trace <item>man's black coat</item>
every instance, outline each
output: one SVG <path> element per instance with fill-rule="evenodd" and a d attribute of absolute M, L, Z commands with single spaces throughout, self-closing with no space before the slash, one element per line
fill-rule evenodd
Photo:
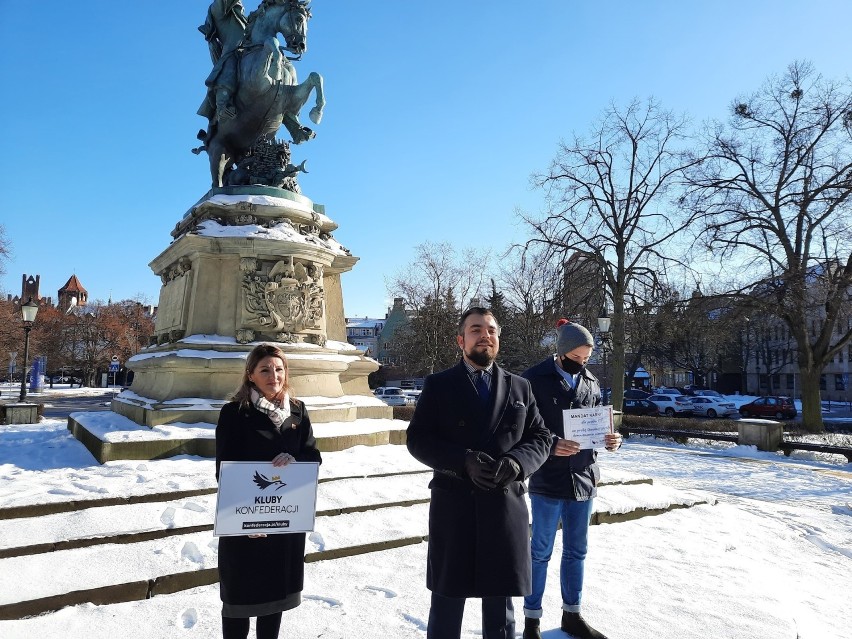
<path fill-rule="evenodd" d="M 414 457 L 435 470 L 431 484 L 427 588 L 439 594 L 450 597 L 521 596 L 530 593 L 529 519 L 523 481 L 547 459 L 551 445 L 551 436 L 539 414 L 529 381 L 493 366 L 490 402 L 484 409 L 464 365 L 461 361 L 456 367 L 427 377 L 407 432 L 408 449 Z M 475 487 L 465 473 L 464 461 L 467 450 L 483 451 L 495 459 L 507 454 L 519 464 L 522 474 L 505 488 L 485 491 Z"/>

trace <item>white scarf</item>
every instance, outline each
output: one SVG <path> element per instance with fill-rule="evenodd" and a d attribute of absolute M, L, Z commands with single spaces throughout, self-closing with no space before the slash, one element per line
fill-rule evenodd
<path fill-rule="evenodd" d="M 282 425 L 291 414 L 289 394 L 285 393 L 283 400 L 279 403 L 270 401 L 258 393 L 255 389 L 251 389 L 251 399 L 255 408 L 267 415 L 276 427 L 280 429 Z"/>

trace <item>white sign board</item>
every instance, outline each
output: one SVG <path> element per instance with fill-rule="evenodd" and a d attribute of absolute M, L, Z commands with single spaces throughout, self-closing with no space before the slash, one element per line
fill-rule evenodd
<path fill-rule="evenodd" d="M 563 410 L 564 438 L 580 443 L 580 449 L 605 449 L 605 435 L 613 432 L 613 414 L 611 405 L 589 408 Z"/>
<path fill-rule="evenodd" d="M 269 462 L 221 462 L 213 536 L 306 532 L 314 530 L 319 463 L 314 462 L 294 462 L 282 467 L 275 467 Z"/>

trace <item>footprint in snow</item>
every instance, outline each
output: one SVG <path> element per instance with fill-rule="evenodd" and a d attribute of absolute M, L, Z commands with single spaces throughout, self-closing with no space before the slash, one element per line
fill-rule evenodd
<path fill-rule="evenodd" d="M 172 507 L 167 507 L 161 515 L 160 520 L 167 528 L 175 528 L 174 516 L 175 518 L 175 509 Z"/>
<path fill-rule="evenodd" d="M 189 510 L 197 512 L 206 512 L 207 509 L 202 505 L 195 502 L 186 502 L 183 506 L 183 508 Z"/>
<path fill-rule="evenodd" d="M 136 470 L 140 472 L 144 472 L 148 470 L 148 468 L 146 464 L 142 463 L 142 464 L 137 465 Z"/>
<path fill-rule="evenodd" d="M 188 608 L 179 615 L 178 624 L 181 627 L 185 629 L 192 629 L 197 624 L 198 616 L 196 609 L 192 608 Z"/>
<path fill-rule="evenodd" d="M 409 623 L 415 626 L 417 629 L 425 632 L 427 629 L 427 624 L 421 619 L 412 615 L 402 613 L 402 617 Z"/>
<path fill-rule="evenodd" d="M 72 491 L 67 490 L 65 489 L 53 488 L 47 491 L 49 494 L 60 495 L 72 495 L 77 494 Z"/>
<path fill-rule="evenodd" d="M 398 594 L 391 590 L 377 586 L 367 585 L 361 589 L 365 591 L 370 591 L 378 595 L 382 595 L 386 598 L 393 598 L 398 596 Z"/>
<path fill-rule="evenodd" d="M 78 489 L 94 493 L 102 494 L 108 492 L 107 488 L 99 487 L 94 485 L 81 483 L 82 482 L 72 482 L 72 485 Z"/>
<path fill-rule="evenodd" d="M 330 608 L 342 608 L 343 605 L 341 601 L 332 598 L 313 595 L 303 595 L 303 600 L 313 600 L 325 605 Z"/>
<path fill-rule="evenodd" d="M 314 530 L 308 537 L 309 541 L 313 543 L 316 547 L 317 551 L 323 551 L 325 548 L 325 543 L 322 534 Z"/>
<path fill-rule="evenodd" d="M 198 564 L 203 564 L 204 562 L 202 554 L 195 543 L 191 542 L 186 542 L 181 550 L 181 557 Z"/>

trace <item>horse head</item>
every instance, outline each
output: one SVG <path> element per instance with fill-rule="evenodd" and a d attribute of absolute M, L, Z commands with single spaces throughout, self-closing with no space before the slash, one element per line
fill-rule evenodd
<path fill-rule="evenodd" d="M 307 25 L 308 21 L 311 16 L 307 3 L 299 0 L 289 0 L 289 10 L 284 12 L 279 20 L 278 31 L 283 35 L 285 42 L 285 49 L 299 57 L 307 51 Z"/>
<path fill-rule="evenodd" d="M 300 57 L 307 49 L 307 24 L 311 15 L 308 2 L 304 0 L 263 0 L 257 9 L 249 15 L 245 33 L 245 41 L 251 44 L 257 44 L 278 33 L 282 33 L 285 43 L 284 49 Z"/>

